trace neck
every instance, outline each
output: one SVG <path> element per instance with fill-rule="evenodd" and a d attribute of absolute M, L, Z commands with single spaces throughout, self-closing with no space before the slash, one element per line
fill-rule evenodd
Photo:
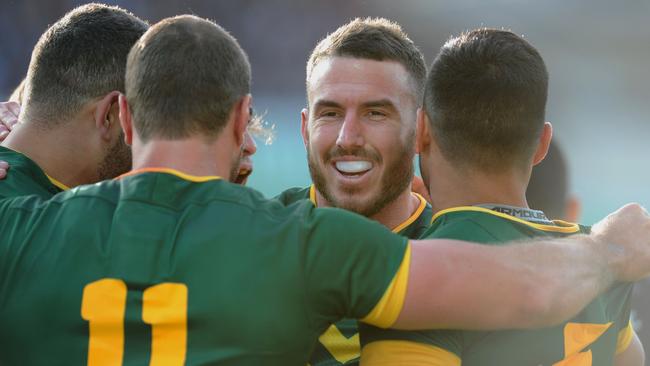
<path fill-rule="evenodd" d="M 525 194 L 528 178 L 518 172 L 508 172 L 496 174 L 490 174 L 474 170 L 470 172 L 466 170 L 455 169 L 447 165 L 446 167 L 437 168 L 429 179 L 429 184 L 434 212 L 453 207 L 464 206 L 469 206 L 489 203 L 506 205 L 518 207 L 528 207 Z"/>
<path fill-rule="evenodd" d="M 82 146 L 86 146 L 85 135 L 82 130 L 71 131 L 69 126 L 77 125 L 70 123 L 50 129 L 43 128 L 33 123 L 25 122 L 16 125 L 2 145 L 25 155 L 35 162 L 47 175 L 70 187 L 96 182 L 98 178 L 97 166 L 91 162 L 83 152 Z"/>
<path fill-rule="evenodd" d="M 152 140 L 145 143 L 133 143 L 133 169 L 154 168 L 168 168 L 180 171 L 186 174 L 197 176 L 219 176 L 225 179 L 230 179 L 232 164 L 232 150 L 227 143 L 220 143 L 219 139 L 208 143 L 204 138 L 196 137 L 190 137 L 185 139 L 175 140 Z"/>
<path fill-rule="evenodd" d="M 395 199 L 382 208 L 380 211 L 368 218 L 376 221 L 388 228 L 392 230 L 407 220 L 418 208 L 420 204 L 418 197 L 411 193 L 410 184 L 408 188 L 404 191 Z M 330 203 L 316 190 L 316 202 L 319 207 L 331 207 Z"/>

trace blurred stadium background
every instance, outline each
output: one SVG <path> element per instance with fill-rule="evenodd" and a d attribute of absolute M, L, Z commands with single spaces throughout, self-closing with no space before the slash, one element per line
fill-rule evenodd
<path fill-rule="evenodd" d="M 266 113 L 266 120 L 276 126 L 277 134 L 274 144 L 266 146 L 259 140 L 254 172 L 248 184 L 271 197 L 289 186 L 303 186 L 309 183 L 305 154 L 299 132 L 300 110 L 305 106 L 304 85 L 305 64 L 311 50 L 320 39 L 353 17 L 382 16 L 398 21 L 421 49 L 430 64 L 439 48 L 450 35 L 481 26 L 508 28 L 522 35 L 538 48 L 545 60 L 550 74 L 550 86 L 547 119 L 554 124 L 556 136 L 569 160 L 571 189 L 582 201 L 582 222 L 591 223 L 626 202 L 637 201 L 650 207 L 649 167 L 650 109 L 650 2 L 646 0 L 611 1 L 607 0 L 575 1 L 557 0 L 541 1 L 493 0 L 448 1 L 426 0 L 393 1 L 389 0 L 358 1 L 244 0 L 235 1 L 199 0 L 186 1 L 164 0 L 106 1 L 126 8 L 152 23 L 172 15 L 190 13 L 215 20 L 233 34 L 249 54 L 253 69 L 253 92 L 256 111 Z M 0 98 L 6 99 L 25 74 L 32 48 L 43 31 L 67 11 L 86 1 L 58 0 L 0 0 Z"/>

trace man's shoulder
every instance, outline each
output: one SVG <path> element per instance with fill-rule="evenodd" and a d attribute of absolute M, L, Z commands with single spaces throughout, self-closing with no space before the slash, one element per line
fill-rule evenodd
<path fill-rule="evenodd" d="M 274 198 L 276 200 L 285 205 L 289 205 L 299 201 L 306 200 L 310 200 L 312 193 L 313 188 L 310 186 L 307 187 L 298 187 L 290 188 L 282 192 Z"/>
<path fill-rule="evenodd" d="M 0 180 L 0 198 L 8 198 L 29 195 L 37 195 L 42 198 L 48 198 L 62 190 L 50 182 L 47 176 L 39 166 L 25 155 L 7 148 L 0 146 L 0 160 L 8 162 L 10 167 L 7 175 L 4 180 Z"/>
<path fill-rule="evenodd" d="M 489 209 L 471 206 L 454 208 L 441 211 L 434 215 L 432 225 L 422 237 L 435 238 L 446 238 L 468 240 L 483 243 L 500 243 L 512 240 L 523 239 L 544 236 L 563 236 L 586 232 L 588 228 L 580 225 L 558 221 L 542 223 L 531 221 Z"/>

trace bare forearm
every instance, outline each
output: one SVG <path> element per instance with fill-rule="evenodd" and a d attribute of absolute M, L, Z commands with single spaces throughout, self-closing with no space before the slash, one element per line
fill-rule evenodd
<path fill-rule="evenodd" d="M 605 254 L 602 244 L 594 242 L 586 236 L 576 236 L 569 239 L 545 239 L 497 247 L 445 240 L 414 242 L 409 283 L 404 308 L 394 327 L 409 329 L 422 328 L 425 323 L 427 327 L 444 328 L 485 329 L 522 328 L 551 325 L 566 320 L 577 313 L 596 296 L 611 285 L 614 279 L 611 269 L 612 265 Z"/>

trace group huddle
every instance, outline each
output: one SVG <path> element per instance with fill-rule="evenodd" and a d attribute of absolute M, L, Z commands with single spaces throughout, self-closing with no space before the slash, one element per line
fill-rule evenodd
<path fill-rule="evenodd" d="M 552 125 L 544 119 L 549 77 L 541 55 L 530 43 L 510 31 L 482 28 L 456 35 L 443 45 L 428 71 L 420 51 L 396 23 L 383 19 L 354 19 L 318 42 L 306 65 L 307 106 L 299 115 L 313 185 L 289 189 L 271 200 L 245 185 L 255 151 L 250 66 L 247 55 L 232 35 L 215 23 L 190 14 L 167 18 L 151 26 L 122 8 L 88 3 L 69 12 L 42 35 L 33 51 L 27 75 L 13 102 L 0 103 L 0 178 L 0 364 L 5 365 L 446 365 L 644 365 L 644 350 L 630 323 L 630 298 L 634 282 L 650 275 L 650 216 L 640 205 L 627 205 L 591 227 L 554 219 L 526 203 L 526 190 L 533 166 L 545 159 L 552 137 Z M 415 154 L 419 157 L 422 190 L 413 185 Z"/>

